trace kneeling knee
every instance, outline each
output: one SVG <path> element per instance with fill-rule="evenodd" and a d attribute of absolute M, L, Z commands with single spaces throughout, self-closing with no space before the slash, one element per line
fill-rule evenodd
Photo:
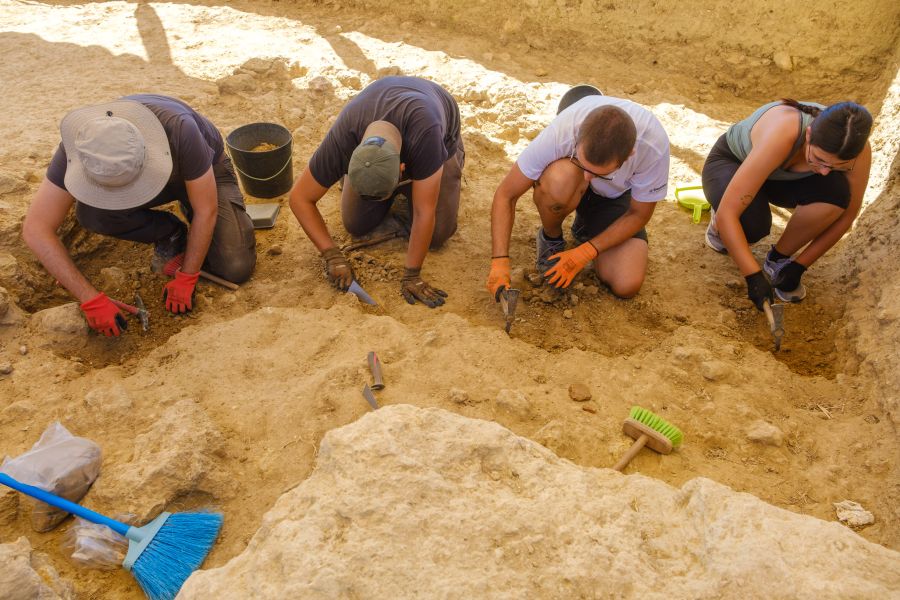
<path fill-rule="evenodd" d="M 624 299 L 630 299 L 638 294 L 645 278 L 641 277 L 640 278 L 628 279 L 622 281 L 608 282 L 609 287 L 612 293 L 619 298 Z"/>
<path fill-rule="evenodd" d="M 246 282 L 251 276 L 255 267 L 256 261 L 256 255 L 255 252 L 251 254 L 233 256 L 231 259 L 215 267 L 215 274 L 230 282 L 238 284 Z"/>
<path fill-rule="evenodd" d="M 436 250 L 443 246 L 456 231 L 457 229 L 457 225 L 454 221 L 453 225 L 441 227 L 436 226 L 430 243 L 430 250 Z"/>

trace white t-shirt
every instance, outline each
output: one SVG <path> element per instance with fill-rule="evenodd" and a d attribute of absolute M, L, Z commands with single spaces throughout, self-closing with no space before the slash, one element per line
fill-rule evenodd
<path fill-rule="evenodd" d="M 666 196 L 669 165 L 669 141 L 666 133 L 659 121 L 650 111 L 631 101 L 607 96 L 588 96 L 571 105 L 563 111 L 530 143 L 517 160 L 520 171 L 530 180 L 537 180 L 548 165 L 555 161 L 572 155 L 580 126 L 589 113 L 600 106 L 613 105 L 625 111 L 635 123 L 637 136 L 634 153 L 612 174 L 613 180 L 607 181 L 596 177 L 591 180 L 591 187 L 597 194 L 609 198 L 616 198 L 630 189 L 634 200 L 645 202 L 659 202 Z"/>

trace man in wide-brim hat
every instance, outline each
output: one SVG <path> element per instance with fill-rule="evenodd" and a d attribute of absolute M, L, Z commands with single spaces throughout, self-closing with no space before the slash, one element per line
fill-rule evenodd
<path fill-rule="evenodd" d="M 154 244 L 153 271 L 175 275 L 164 287 L 165 308 L 176 314 L 192 310 L 193 294 L 201 267 L 237 284 L 249 278 L 256 261 L 254 231 L 220 133 L 210 121 L 179 100 L 159 95 L 141 94 L 98 105 L 80 108 L 65 115 L 60 126 L 62 140 L 28 211 L 23 227 L 23 239 L 50 273 L 77 298 L 90 326 L 107 336 L 118 335 L 126 326 L 118 307 L 79 272 L 56 232 L 74 203 L 77 221 L 87 230 L 127 240 Z M 191 228 L 172 212 L 152 209 L 178 200 Z"/>

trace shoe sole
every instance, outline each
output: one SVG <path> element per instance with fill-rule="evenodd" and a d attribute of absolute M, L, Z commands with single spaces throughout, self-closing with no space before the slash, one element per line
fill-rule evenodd
<path fill-rule="evenodd" d="M 802 291 L 796 294 L 797 290 L 790 292 L 784 292 L 774 287 L 774 295 L 781 301 L 789 303 L 798 303 L 805 299 L 807 291 L 804 285 L 800 288 Z"/>
<path fill-rule="evenodd" d="M 724 255 L 728 253 L 727 248 L 723 248 L 719 249 L 710 241 L 708 235 L 704 235 L 704 241 L 707 246 L 714 251 L 720 254 Z"/>

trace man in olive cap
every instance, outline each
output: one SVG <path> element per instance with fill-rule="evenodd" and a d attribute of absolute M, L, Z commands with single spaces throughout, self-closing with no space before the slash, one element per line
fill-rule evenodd
<path fill-rule="evenodd" d="M 164 288 L 165 307 L 174 314 L 191 311 L 193 294 L 201 267 L 237 283 L 247 280 L 256 264 L 255 239 L 252 222 L 244 209 L 244 202 L 220 134 L 212 123 L 179 100 L 163 96 L 144 94 L 71 111 L 60 123 L 62 141 L 28 211 L 23 227 L 23 239 L 49 272 L 77 299 L 91 328 L 108 336 L 118 336 L 127 325 L 115 303 L 91 284 L 77 268 L 56 233 L 73 204 L 77 220 L 85 229 L 117 238 L 154 244 L 153 270 L 175 275 Z M 190 229 L 173 213 L 151 209 L 178 200 L 190 223 Z"/>
<path fill-rule="evenodd" d="M 410 305 L 419 301 L 432 308 L 444 304 L 446 293 L 429 285 L 419 276 L 428 248 L 439 248 L 456 231 L 464 153 L 458 106 L 449 93 L 435 83 L 415 77 L 388 77 L 370 84 L 344 108 L 294 185 L 290 195 L 290 205 L 301 226 L 325 259 L 327 279 L 340 290 L 347 290 L 354 280 L 352 268 L 331 237 L 316 204 L 335 183 L 342 180 L 341 206 L 343 225 L 351 235 L 361 236 L 375 228 L 387 215 L 391 206 L 400 195 L 407 199 L 412 218 L 404 275 L 400 283 L 400 292 Z"/>

